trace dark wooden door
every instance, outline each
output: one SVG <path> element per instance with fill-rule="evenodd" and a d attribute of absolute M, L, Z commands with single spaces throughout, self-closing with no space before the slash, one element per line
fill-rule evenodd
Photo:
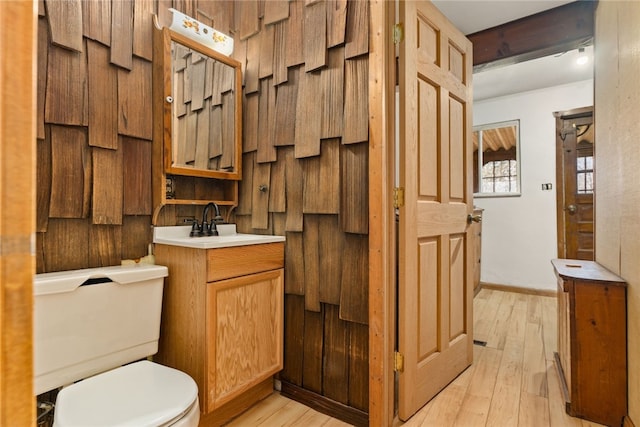
<path fill-rule="evenodd" d="M 558 257 L 563 258 L 589 260 L 595 260 L 594 250 L 595 246 L 593 196 L 595 188 L 595 162 L 594 158 L 595 134 L 593 118 L 593 107 L 589 107 L 556 114 L 557 146 L 557 208 L 558 230 Z"/>

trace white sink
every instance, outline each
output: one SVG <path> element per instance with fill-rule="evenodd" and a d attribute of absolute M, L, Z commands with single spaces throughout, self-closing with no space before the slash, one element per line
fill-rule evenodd
<path fill-rule="evenodd" d="M 219 236 L 193 237 L 188 237 L 192 226 L 178 226 L 154 227 L 154 233 L 153 242 L 157 244 L 162 244 L 202 249 L 209 249 L 279 242 L 285 242 L 285 236 L 265 235 L 236 233 L 236 224 L 221 224 L 217 226 Z"/>

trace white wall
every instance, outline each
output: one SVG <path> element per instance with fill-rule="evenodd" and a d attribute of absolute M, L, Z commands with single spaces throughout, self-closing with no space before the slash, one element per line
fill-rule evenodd
<path fill-rule="evenodd" d="M 593 105 L 593 79 L 579 82 L 475 102 L 473 108 L 474 126 L 519 118 L 520 123 L 521 197 L 509 197 L 475 198 L 475 205 L 484 209 L 482 233 L 481 282 L 527 288 L 555 290 L 556 282 L 549 259 L 557 257 L 555 154 L 555 120 L 553 112 Z M 542 183 L 553 183 L 553 191 L 541 191 Z"/>

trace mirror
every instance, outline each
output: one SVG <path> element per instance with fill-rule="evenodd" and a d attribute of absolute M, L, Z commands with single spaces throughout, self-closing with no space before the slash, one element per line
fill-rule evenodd
<path fill-rule="evenodd" d="M 156 56 L 154 52 L 154 74 L 157 66 L 162 68 L 162 95 L 163 111 L 163 153 L 165 172 L 169 174 L 240 180 L 241 176 L 241 68 L 240 63 L 167 28 L 162 28 L 162 53 L 156 65 Z"/>
<path fill-rule="evenodd" d="M 473 188 L 474 196 L 499 196 L 520 195 L 520 169 L 519 146 L 519 120 L 510 121 L 477 126 L 473 128 L 474 165 Z"/>

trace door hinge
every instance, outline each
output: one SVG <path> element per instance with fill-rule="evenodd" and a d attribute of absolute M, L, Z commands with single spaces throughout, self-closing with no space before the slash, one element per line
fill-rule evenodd
<path fill-rule="evenodd" d="M 398 23 L 393 26 L 393 42 L 394 44 L 398 44 L 404 41 L 404 32 L 403 23 Z"/>
<path fill-rule="evenodd" d="M 400 353 L 396 351 L 395 353 L 394 351 L 394 371 L 402 373 L 404 370 L 404 356 Z"/>
<path fill-rule="evenodd" d="M 399 208 L 404 206 L 405 202 L 405 197 L 404 188 L 402 187 L 395 187 L 393 191 L 394 191 L 393 196 L 394 208 Z"/>

